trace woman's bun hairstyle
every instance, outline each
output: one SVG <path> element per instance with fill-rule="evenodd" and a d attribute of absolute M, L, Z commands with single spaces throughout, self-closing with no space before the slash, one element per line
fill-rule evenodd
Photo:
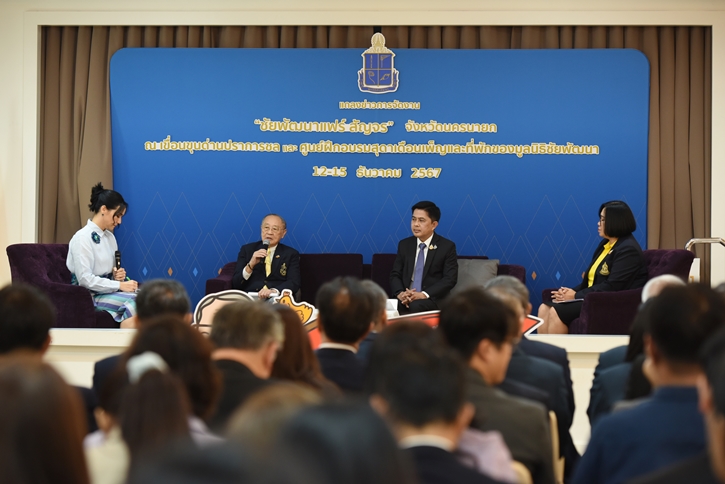
<path fill-rule="evenodd" d="M 92 188 L 89 208 L 94 214 L 99 212 L 101 207 L 105 205 L 109 209 L 127 209 L 128 205 L 123 198 L 120 193 L 113 190 L 104 189 L 101 181 Z"/>

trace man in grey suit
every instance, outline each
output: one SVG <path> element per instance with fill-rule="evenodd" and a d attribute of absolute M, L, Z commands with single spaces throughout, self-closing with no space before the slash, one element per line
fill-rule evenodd
<path fill-rule="evenodd" d="M 515 460 L 521 462 L 531 473 L 534 482 L 538 484 L 555 484 L 551 438 L 546 410 L 541 404 L 508 395 L 493 387 L 504 380 L 513 349 L 520 336 L 519 322 L 514 312 L 502 302 L 488 294 L 481 288 L 473 287 L 453 295 L 442 305 L 439 328 L 449 345 L 457 351 L 468 364 L 466 379 L 468 400 L 476 407 L 472 427 L 485 431 L 495 430 L 501 433 Z"/>

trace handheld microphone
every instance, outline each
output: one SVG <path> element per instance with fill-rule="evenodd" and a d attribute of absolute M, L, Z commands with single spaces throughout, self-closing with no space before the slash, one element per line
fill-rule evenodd
<path fill-rule="evenodd" d="M 117 270 L 121 268 L 121 254 L 119 250 L 116 250 L 115 253 L 115 267 Z"/>
<path fill-rule="evenodd" d="M 266 239 L 262 241 L 263 247 L 266 250 L 268 250 L 270 242 L 270 240 Z M 264 257 L 260 257 L 260 259 L 264 259 Z"/>

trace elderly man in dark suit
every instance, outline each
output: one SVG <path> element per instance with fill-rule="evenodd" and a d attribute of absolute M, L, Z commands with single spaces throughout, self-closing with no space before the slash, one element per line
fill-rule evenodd
<path fill-rule="evenodd" d="M 232 413 L 251 395 L 267 385 L 277 353 L 281 349 L 284 339 L 284 324 L 279 314 L 268 305 L 260 302 L 238 301 L 224 306 L 214 315 L 209 339 L 215 346 L 212 358 L 222 375 L 223 384 L 221 396 L 214 414 L 209 421 L 211 427 L 218 431 L 223 429 Z"/>
<path fill-rule="evenodd" d="M 438 309 L 438 302 L 447 296 L 456 284 L 458 277 L 458 268 L 456 247 L 453 242 L 435 233 L 440 219 L 440 210 L 432 201 L 422 201 L 415 204 L 412 208 L 411 228 L 414 235 L 399 242 L 397 254 L 390 277 L 392 295 L 399 299 L 398 310 L 400 314 L 413 313 Z"/>
<path fill-rule="evenodd" d="M 471 287 L 452 296 L 442 305 L 439 328 L 449 345 L 456 350 L 468 365 L 466 377 L 468 399 L 475 406 L 476 412 L 471 426 L 484 431 L 495 430 L 501 433 L 514 459 L 527 467 L 536 483 L 551 484 L 555 482 L 552 453 L 552 444 L 547 412 L 539 403 L 509 395 L 494 387 L 504 381 L 513 349 L 520 336 L 520 324 L 514 311 L 480 287 Z"/>
<path fill-rule="evenodd" d="M 269 214 L 263 219 L 261 227 L 261 240 L 242 246 L 239 252 L 236 268 L 232 280 L 232 287 L 246 292 L 257 292 L 260 299 L 267 299 L 279 294 L 285 289 L 290 289 L 294 295 L 299 289 L 301 281 L 299 261 L 300 257 L 298 251 L 280 242 L 287 232 L 285 220 L 281 216 L 274 214 Z"/>

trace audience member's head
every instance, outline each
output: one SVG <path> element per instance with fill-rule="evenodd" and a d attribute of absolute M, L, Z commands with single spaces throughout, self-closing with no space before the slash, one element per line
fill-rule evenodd
<path fill-rule="evenodd" d="M 506 289 L 516 296 L 520 303 L 525 315 L 531 314 L 532 306 L 529 299 L 530 295 L 528 288 L 516 277 L 508 275 L 500 275 L 486 282 L 484 286 L 485 289 L 490 289 L 496 287 L 501 287 Z"/>
<path fill-rule="evenodd" d="M 308 474 L 316 477 L 315 482 L 327 484 L 339 483 L 352 484 L 406 484 L 412 482 L 412 470 L 403 456 L 384 421 L 366 404 L 337 403 L 314 406 L 304 409 L 289 421 L 279 435 L 274 460 L 290 461 L 302 469 L 306 469 Z"/>
<path fill-rule="evenodd" d="M 721 330 L 704 345 L 701 357 L 702 364 L 704 371 L 704 376 L 699 376 L 697 384 L 698 388 L 700 409 L 704 416 L 707 429 L 708 447 L 711 465 L 715 474 L 721 482 L 725 482 L 725 330 Z"/>
<path fill-rule="evenodd" d="M 373 345 L 367 383 L 371 404 L 390 421 L 399 440 L 423 433 L 436 435 L 448 439 L 455 447 L 461 434 L 468 426 L 473 415 L 473 407 L 465 401 L 465 381 L 464 366 L 460 358 L 435 335 L 433 330 L 421 323 L 395 323 L 382 332 Z"/>
<path fill-rule="evenodd" d="M 18 354 L 6 356 L 0 359 L 0 482 L 37 484 L 56 482 L 85 484 L 89 481 L 82 444 L 86 429 L 86 422 L 81 401 L 77 391 L 65 383 L 53 369 L 33 355 Z"/>
<path fill-rule="evenodd" d="M 641 299 L 643 303 L 660 294 L 665 287 L 674 286 L 684 286 L 685 282 L 677 276 L 670 274 L 663 274 L 650 279 L 645 285 L 642 290 Z"/>
<path fill-rule="evenodd" d="M 283 347 L 285 328 L 279 313 L 263 302 L 237 301 L 224 306 L 214 315 L 209 339 L 215 345 L 214 359 L 233 359 L 241 362 L 260 378 L 269 378 L 278 351 Z"/>
<path fill-rule="evenodd" d="M 164 360 L 157 353 L 148 352 L 131 357 L 126 364 L 126 372 L 128 376 L 128 383 L 123 392 L 120 403 L 119 422 L 123 438 L 129 449 L 131 460 L 131 468 L 136 468 L 142 460 L 153 459 L 170 445 L 190 438 L 188 420 L 191 411 L 187 393 L 180 379 L 170 372 Z"/>
<path fill-rule="evenodd" d="M 276 439 L 281 429 L 289 420 L 303 409 L 309 406 L 318 404 L 322 402 L 322 398 L 318 392 L 306 386 L 285 382 L 280 382 L 266 387 L 250 396 L 235 413 L 231 418 L 227 428 L 227 435 L 229 439 L 239 442 L 262 455 L 267 453 Z"/>
<path fill-rule="evenodd" d="M 519 324 L 519 334 L 526 316 L 526 314 L 516 291 L 509 287 L 501 286 L 494 286 L 485 290 L 486 292 L 506 305 L 515 314 Z"/>
<path fill-rule="evenodd" d="M 357 345 L 367 334 L 371 330 L 375 316 L 373 312 L 373 304 L 369 293 L 357 278 L 350 277 L 339 277 L 321 286 L 316 296 L 316 304 L 318 311 L 318 323 L 323 341 L 353 345 Z"/>
<path fill-rule="evenodd" d="M 190 401 L 193 415 L 204 419 L 213 411 L 220 391 L 220 377 L 211 359 L 212 347 L 207 339 L 178 316 L 162 316 L 142 325 L 126 353 L 126 359 L 147 352 L 157 353 L 169 367 L 170 372 L 178 376 L 183 383 Z"/>
<path fill-rule="evenodd" d="M 700 284 L 692 284 L 685 286 L 665 288 L 659 295 L 651 300 L 652 305 L 648 326 L 645 331 L 645 346 L 647 357 L 645 364 L 645 373 L 655 387 L 669 384 L 670 380 L 693 378 L 700 373 L 699 355 L 704 342 L 719 329 L 725 325 L 725 302 L 722 297 L 710 288 Z"/>
<path fill-rule="evenodd" d="M 373 331 L 380 333 L 384 329 L 387 324 L 387 313 L 386 308 L 388 297 L 385 291 L 378 284 L 371 280 L 368 279 L 361 281 L 362 286 L 369 292 L 371 299 L 373 318 Z"/>
<path fill-rule="evenodd" d="M 325 378 L 321 371 L 319 363 L 314 353 L 307 333 L 300 320 L 298 315 L 294 310 L 283 304 L 276 304 L 272 307 L 280 316 L 284 325 L 284 344 L 275 361 L 270 376 L 275 379 L 286 380 L 306 384 L 318 390 L 323 390 L 335 386 Z"/>
<path fill-rule="evenodd" d="M 147 282 L 140 286 L 136 299 L 137 313 L 137 318 L 142 324 L 148 320 L 165 315 L 176 315 L 191 321 L 191 315 L 190 311 L 191 305 L 188 295 L 183 285 L 179 281 L 168 279 L 155 279 Z"/>
<path fill-rule="evenodd" d="M 158 457 L 142 463 L 128 478 L 128 484 L 231 484 L 248 483 L 253 484 L 261 482 L 249 459 L 234 446 L 223 444 L 199 449 L 194 445 L 170 447 Z M 301 484 L 313 484 L 312 482 L 301 480 Z M 274 484 L 287 484 L 278 481 Z"/>
<path fill-rule="evenodd" d="M 55 323 L 55 309 L 49 299 L 38 289 L 29 285 L 16 283 L 7 286 L 0 290 L 0 355 L 19 349 L 42 353 L 47 349 L 50 343 L 49 331 Z"/>
<path fill-rule="evenodd" d="M 520 338 L 520 322 L 514 310 L 502 301 L 488 292 L 495 289 L 486 290 L 474 286 L 448 298 L 441 307 L 439 329 L 448 343 L 472 368 L 478 372 L 489 385 L 496 385 L 502 382 L 505 376 L 514 346 Z"/>

